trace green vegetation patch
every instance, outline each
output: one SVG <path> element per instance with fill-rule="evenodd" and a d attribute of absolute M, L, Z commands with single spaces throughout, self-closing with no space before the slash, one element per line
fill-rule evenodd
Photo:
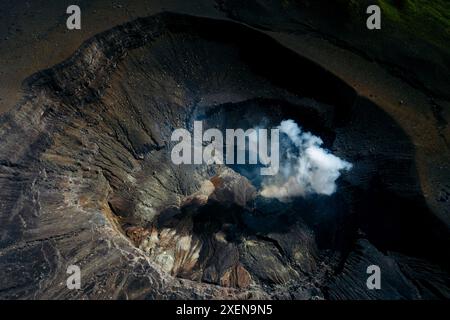
<path fill-rule="evenodd" d="M 450 50 L 450 1 L 446 0 L 384 0 L 377 0 L 387 18 L 403 29 L 446 50 Z"/>

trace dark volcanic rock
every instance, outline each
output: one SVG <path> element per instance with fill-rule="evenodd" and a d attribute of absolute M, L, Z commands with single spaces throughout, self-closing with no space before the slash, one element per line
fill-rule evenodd
<path fill-rule="evenodd" d="M 330 299 L 419 299 L 420 295 L 416 288 L 403 274 L 394 259 L 381 253 L 366 240 L 359 240 L 356 244 L 355 250 L 351 252 L 344 265 L 342 272 L 333 280 L 328 289 Z M 375 265 L 380 267 L 381 273 L 381 290 L 368 290 L 366 283 L 368 276 L 366 272 L 369 265 Z"/>
<path fill-rule="evenodd" d="M 258 0 L 244 3 L 238 0 L 216 0 L 220 8 L 231 18 L 262 29 L 300 34 L 309 34 L 326 39 L 339 47 L 355 52 L 360 55 L 383 64 L 387 70 L 411 84 L 424 90 L 436 97 L 443 97 L 448 100 L 450 96 L 448 89 L 450 85 L 448 75 L 450 71 L 450 51 L 448 46 L 449 34 L 445 27 L 441 27 L 438 20 L 431 22 L 435 17 L 424 15 L 428 21 L 417 21 L 414 26 L 411 20 L 405 19 L 412 12 L 400 6 L 396 6 L 399 21 L 393 21 L 388 11 L 382 5 L 382 29 L 375 32 L 366 28 L 366 9 L 375 2 L 369 0 L 361 0 L 356 2 L 345 0 L 340 1 L 320 0 L 310 1 L 300 0 L 288 1 L 266 0 Z M 436 1 L 429 6 L 437 6 L 431 10 L 441 11 Z M 429 28 L 437 28 L 434 33 L 424 29 L 423 23 Z M 422 5 L 414 3 L 412 7 Z"/>
<path fill-rule="evenodd" d="M 27 80 L 23 102 L 0 119 L 0 271 L 0 298 L 176 299 L 245 298 L 323 298 L 328 293 L 331 298 L 418 298 L 419 283 L 412 284 L 403 274 L 423 276 L 429 259 L 436 258 L 431 246 L 438 252 L 449 243 L 447 229 L 434 236 L 432 227 L 423 231 L 424 239 L 418 247 L 415 234 L 424 222 L 429 226 L 437 225 L 424 206 L 414 169 L 414 149 L 406 135 L 376 106 L 357 96 L 349 86 L 325 70 L 285 48 L 268 36 L 236 23 L 166 13 L 131 22 L 100 34 L 88 41 L 68 60 Z M 343 178 L 341 191 L 332 197 L 303 199 L 287 204 L 258 198 L 253 179 L 221 166 L 174 166 L 170 160 L 170 136 L 174 128 L 192 129 L 192 121 L 201 117 L 211 126 L 252 126 L 265 117 L 273 124 L 287 117 L 305 124 L 306 129 L 322 134 L 327 146 L 352 161 L 357 169 L 353 176 Z M 367 263 L 378 263 L 387 269 L 387 293 L 363 292 L 360 286 Z M 385 256 L 368 242 L 359 242 L 356 250 L 347 257 L 360 226 L 367 234 L 370 241 L 383 249 L 392 249 L 405 254 L 398 267 L 393 256 Z M 82 290 L 68 290 L 66 285 L 68 265 L 78 265 L 81 269 Z M 445 266 L 436 275 L 429 297 L 446 290 L 441 280 L 447 273 Z M 382 199 L 395 199 L 396 206 L 384 205 L 384 214 L 373 217 Z M 396 209 L 409 202 L 410 219 L 406 224 Z M 414 255 L 421 256 L 424 265 L 417 264 Z M 381 132 L 389 138 L 389 143 L 380 140 Z M 388 224 L 376 225 L 377 217 Z M 345 264 L 340 274 L 339 264 Z"/>

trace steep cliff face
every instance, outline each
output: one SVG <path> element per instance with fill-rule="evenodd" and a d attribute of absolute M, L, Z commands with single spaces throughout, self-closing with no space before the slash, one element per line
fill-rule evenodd
<path fill-rule="evenodd" d="M 441 254 L 448 244 L 448 230 L 435 220 L 425 205 L 415 170 L 413 146 L 397 124 L 376 106 L 360 97 L 345 83 L 325 70 L 285 48 L 268 36 L 236 23 L 166 13 L 137 20 L 102 33 L 89 40 L 68 60 L 27 80 L 25 97 L 20 105 L 0 118 L 0 267 L 8 276 L 0 276 L 0 296 L 4 298 L 163 298 L 374 298 L 366 289 L 366 274 L 361 260 L 389 266 L 387 280 L 391 290 L 379 298 L 415 298 L 448 296 L 448 275 Z M 323 138 L 328 148 L 350 160 L 356 169 L 340 181 L 339 191 L 331 197 L 300 198 L 288 204 L 261 198 L 257 193 L 255 180 L 234 168 L 201 165 L 177 166 L 170 161 L 170 135 L 175 128 L 192 129 L 192 121 L 202 117 L 210 127 L 252 127 L 264 119 L 273 124 L 290 117 Z M 67 266 L 79 265 L 82 273 L 82 290 L 67 290 Z M 368 240 L 359 240 L 359 228 Z M 418 274 L 422 281 L 414 281 Z"/>

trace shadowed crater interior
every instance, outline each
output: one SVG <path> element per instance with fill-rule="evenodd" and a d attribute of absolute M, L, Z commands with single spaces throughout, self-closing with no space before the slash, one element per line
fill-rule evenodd
<path fill-rule="evenodd" d="M 5 251 L 1 264 L 4 268 L 20 262 L 24 270 L 11 270 L 11 277 L 0 284 L 0 296 L 78 297 L 155 298 L 269 297 L 287 299 L 340 298 L 385 298 L 392 299 L 447 296 L 448 267 L 441 255 L 448 247 L 448 231 L 435 220 L 425 204 L 416 173 L 413 146 L 400 127 L 378 107 L 363 98 L 337 77 L 279 44 L 269 36 L 237 23 L 166 13 L 134 21 L 98 35 L 87 42 L 66 62 L 32 76 L 25 84 L 27 95 L 18 107 L 0 119 L 0 187 L 9 200 L 1 205 L 1 223 L 7 226 L 0 240 L 0 245 Z M 261 177 L 244 165 L 174 165 L 170 159 L 172 131 L 177 128 L 192 130 L 194 120 L 202 120 L 206 128 L 253 128 L 259 126 L 274 128 L 286 119 L 292 119 L 304 129 L 323 139 L 325 148 L 353 164 L 337 181 L 337 192 L 331 195 L 311 195 L 282 201 L 260 196 Z M 82 265 L 84 286 L 82 292 L 70 292 L 56 284 L 64 280 L 66 264 Z M 367 265 L 378 264 L 384 271 L 384 291 L 366 291 Z M 32 272 L 35 261 L 48 261 L 39 278 Z"/>

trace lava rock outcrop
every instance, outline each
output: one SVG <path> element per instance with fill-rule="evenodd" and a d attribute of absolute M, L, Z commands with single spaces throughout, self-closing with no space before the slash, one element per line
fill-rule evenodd
<path fill-rule="evenodd" d="M 389 117 L 332 74 L 282 46 L 267 35 L 237 23 L 165 13 L 131 22 L 100 34 L 88 41 L 68 60 L 27 80 L 23 102 L 0 119 L 0 269 L 5 276 L 0 277 L 0 298 L 176 299 L 249 298 L 315 299 L 327 298 L 346 299 L 448 298 L 448 271 L 438 254 L 448 246 L 448 230 L 437 222 L 426 208 L 414 168 L 414 150 L 408 138 Z M 310 130 L 322 136 L 328 148 L 352 161 L 355 167 L 351 175 L 344 176 L 335 195 L 296 200 L 288 204 L 258 197 L 255 180 L 236 168 L 196 165 L 176 166 L 170 162 L 170 134 L 175 127 L 191 129 L 192 121 L 201 118 L 214 127 L 250 127 L 265 119 L 275 124 L 286 117 L 293 118 Z M 375 294 L 366 289 L 365 262 L 387 266 L 387 290 Z M 66 268 L 74 263 L 82 269 L 82 290 L 68 290 L 66 286 Z"/>

